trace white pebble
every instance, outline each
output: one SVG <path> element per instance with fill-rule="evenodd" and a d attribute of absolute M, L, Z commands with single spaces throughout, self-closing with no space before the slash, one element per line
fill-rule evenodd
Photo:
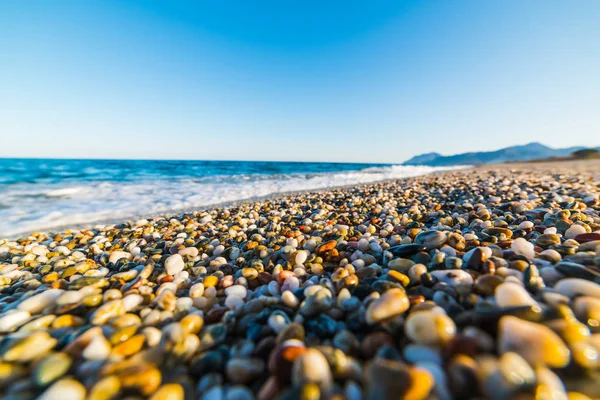
<path fill-rule="evenodd" d="M 244 286 L 238 285 L 233 285 L 228 287 L 225 290 L 225 294 L 229 297 L 233 296 L 238 297 L 243 300 L 247 295 L 247 290 Z"/>
<path fill-rule="evenodd" d="M 182 256 L 179 254 L 175 254 L 168 257 L 165 262 L 165 269 L 168 275 L 174 276 L 183 270 L 184 266 L 184 262 Z"/>
<path fill-rule="evenodd" d="M 573 224 L 566 230 L 565 234 L 565 238 L 568 239 L 572 239 L 576 237 L 577 235 L 586 233 L 586 229 L 582 226 L 577 224 Z"/>
<path fill-rule="evenodd" d="M 511 248 L 515 254 L 524 256 L 528 259 L 532 260 L 535 255 L 534 245 L 523 238 L 516 238 L 512 244 Z"/>

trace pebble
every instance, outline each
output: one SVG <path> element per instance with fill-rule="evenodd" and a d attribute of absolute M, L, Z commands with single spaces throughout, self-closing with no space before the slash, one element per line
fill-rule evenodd
<path fill-rule="evenodd" d="M 508 352 L 515 352 L 520 355 L 532 365 L 544 365 L 554 368 L 560 368 L 566 366 L 570 360 L 570 353 L 569 349 L 559 336 L 547 327 L 537 323 L 527 321 L 511 316 L 505 316 L 500 319 L 499 328 L 498 351 L 502 354 Z"/>
<path fill-rule="evenodd" d="M 328 389 L 333 383 L 333 379 L 330 367 L 326 359 L 320 351 L 313 349 L 308 349 L 296 359 L 293 364 L 292 381 L 294 385 L 299 386 L 308 383 L 314 383 Z"/>
<path fill-rule="evenodd" d="M 554 287 L 554 290 L 561 294 L 570 298 L 573 298 L 579 296 L 588 296 L 598 298 L 600 298 L 600 285 L 583 279 L 575 278 L 568 278 L 559 281 Z"/>
<path fill-rule="evenodd" d="M 130 253 L 123 251 L 113 251 L 110 255 L 108 262 L 115 264 L 118 260 L 122 259 L 126 259 L 128 261 L 132 259 L 132 255 Z"/>
<path fill-rule="evenodd" d="M 33 315 L 39 313 L 47 307 L 55 303 L 58 298 L 62 295 L 64 291 L 60 289 L 50 289 L 30 297 L 21 302 L 18 306 L 17 309 L 22 311 L 26 311 Z"/>
<path fill-rule="evenodd" d="M 49 335 L 46 331 L 39 331 L 18 339 L 7 344 L 7 347 L 3 349 L 3 359 L 4 361 L 25 363 L 33 360 L 45 354 L 56 346 L 57 340 Z"/>
<path fill-rule="evenodd" d="M 31 315 L 28 311 L 20 310 L 10 310 L 0 316 L 0 333 L 6 333 L 11 332 L 15 330 L 22 325 L 26 323 L 30 319 Z"/>
<path fill-rule="evenodd" d="M 165 261 L 164 266 L 165 264 L 165 269 L 168 274 L 172 276 L 176 275 L 182 271 L 183 271 L 185 264 L 181 255 L 179 254 L 175 254 L 168 257 Z"/>
<path fill-rule="evenodd" d="M 410 304 L 409 300 L 403 289 L 392 288 L 387 291 L 377 299 L 370 304 L 366 312 L 366 322 L 371 325 L 380 322 L 389 318 L 403 314 L 409 308 Z"/>
<path fill-rule="evenodd" d="M 234 358 L 227 361 L 226 372 L 227 376 L 230 381 L 236 384 L 247 384 L 262 374 L 265 367 L 264 363 L 261 359 L 243 358 L 238 359 Z"/>
<path fill-rule="evenodd" d="M 110 355 L 111 349 L 110 343 L 106 339 L 103 335 L 98 335 L 93 338 L 85 348 L 82 354 L 83 357 L 88 360 L 102 360 L 106 359 Z"/>
<path fill-rule="evenodd" d="M 565 234 L 565 238 L 568 239 L 573 239 L 577 237 L 578 235 L 582 235 L 587 233 L 585 228 L 581 225 L 573 224 L 566 230 Z"/>
<path fill-rule="evenodd" d="M 497 286 L 495 290 L 495 296 L 496 304 L 500 307 L 508 307 L 531 306 L 538 306 L 538 303 L 531 296 L 524 287 L 517 283 L 511 282 L 504 282 Z"/>
<path fill-rule="evenodd" d="M 418 344 L 425 345 L 441 345 L 448 342 L 455 336 L 457 329 L 454 321 L 441 310 L 435 309 L 423 311 L 411 312 L 406 319 L 404 323 L 404 332 L 409 339 Z"/>
<path fill-rule="evenodd" d="M 38 399 L 41 400 L 84 400 L 86 397 L 86 388 L 80 383 L 73 379 L 65 378 L 55 383 L 42 393 Z"/>
<path fill-rule="evenodd" d="M 244 299 L 247 295 L 247 291 L 245 287 L 241 285 L 232 285 L 234 286 L 227 287 L 225 290 L 225 294 L 228 296 L 239 297 L 237 298 Z"/>
<path fill-rule="evenodd" d="M 41 360 L 34 370 L 33 376 L 37 385 L 44 388 L 45 386 L 66 374 L 72 364 L 72 359 L 67 353 L 54 353 Z"/>
<path fill-rule="evenodd" d="M 535 258 L 535 252 L 534 245 L 523 238 L 518 238 L 513 241 L 511 246 L 511 250 L 517 255 L 521 255 L 531 260 Z"/>
<path fill-rule="evenodd" d="M 425 246 L 425 249 L 428 250 L 441 247 L 447 240 L 447 236 L 443 232 L 437 231 L 425 231 L 417 235 L 415 239 L 415 243 Z"/>
<path fill-rule="evenodd" d="M 442 270 L 432 271 L 431 275 L 436 278 L 440 281 L 445 283 L 453 287 L 459 286 L 470 285 L 474 284 L 473 277 L 469 273 L 463 270 L 455 269 L 449 270 Z"/>

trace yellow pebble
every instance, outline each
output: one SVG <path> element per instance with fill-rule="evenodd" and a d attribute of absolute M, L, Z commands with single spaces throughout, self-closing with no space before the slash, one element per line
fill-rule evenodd
<path fill-rule="evenodd" d="M 113 353 L 124 356 L 129 356 L 135 354 L 140 351 L 144 344 L 145 340 L 145 336 L 142 334 L 138 334 L 117 345 L 113 349 Z"/>
<path fill-rule="evenodd" d="M 183 387 L 179 384 L 164 384 L 155 392 L 149 400 L 184 400 L 184 391 Z"/>
<path fill-rule="evenodd" d="M 410 282 L 410 280 L 408 276 L 404 274 L 394 270 L 390 270 L 388 273 L 389 276 L 398 282 L 402 284 L 402 286 L 407 287 Z"/>
<path fill-rule="evenodd" d="M 58 317 L 54 320 L 52 324 L 52 328 L 55 329 L 67 327 L 77 327 L 85 325 L 85 320 L 80 317 L 68 314 L 65 314 Z"/>
<path fill-rule="evenodd" d="M 214 276 L 210 275 L 212 276 L 207 276 L 204 280 L 203 285 L 204 283 L 205 288 L 212 287 L 216 286 L 218 282 L 218 278 L 215 276 Z"/>
<path fill-rule="evenodd" d="M 591 398 L 583 394 L 576 392 L 568 392 L 567 395 L 568 400 L 592 400 Z"/>
<path fill-rule="evenodd" d="M 107 376 L 96 383 L 92 388 L 89 395 L 88 400 L 109 400 L 117 398 L 118 393 L 119 394 L 121 386 L 119 379 L 115 376 Z"/>
<path fill-rule="evenodd" d="M 180 322 L 182 327 L 185 333 L 189 333 L 194 334 L 198 333 L 202 328 L 204 323 L 203 319 L 200 315 L 196 314 L 187 314 Z"/>

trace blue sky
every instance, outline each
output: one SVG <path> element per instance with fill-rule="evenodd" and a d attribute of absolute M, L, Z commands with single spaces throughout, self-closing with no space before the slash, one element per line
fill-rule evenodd
<path fill-rule="evenodd" d="M 400 162 L 416 154 L 433 151 L 445 154 L 492 149 L 536 140 L 555 147 L 600 144 L 600 1 L 504 0 L 440 1 L 155 1 L 23 0 L 0 2 L 0 157 L 39 157 L 294 160 L 368 162 Z"/>

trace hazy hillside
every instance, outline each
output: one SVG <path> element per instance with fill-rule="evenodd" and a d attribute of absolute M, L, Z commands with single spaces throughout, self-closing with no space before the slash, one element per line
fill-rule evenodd
<path fill-rule="evenodd" d="M 440 166 L 463 165 L 473 165 L 491 163 L 498 163 L 520 161 L 526 161 L 556 157 L 563 157 L 568 156 L 575 151 L 586 148 L 582 146 L 558 149 L 552 148 L 537 142 L 527 144 L 509 147 L 494 151 L 482 152 L 474 152 L 445 156 L 438 153 L 428 153 L 415 156 L 403 163 L 403 165 L 417 165 Z"/>

